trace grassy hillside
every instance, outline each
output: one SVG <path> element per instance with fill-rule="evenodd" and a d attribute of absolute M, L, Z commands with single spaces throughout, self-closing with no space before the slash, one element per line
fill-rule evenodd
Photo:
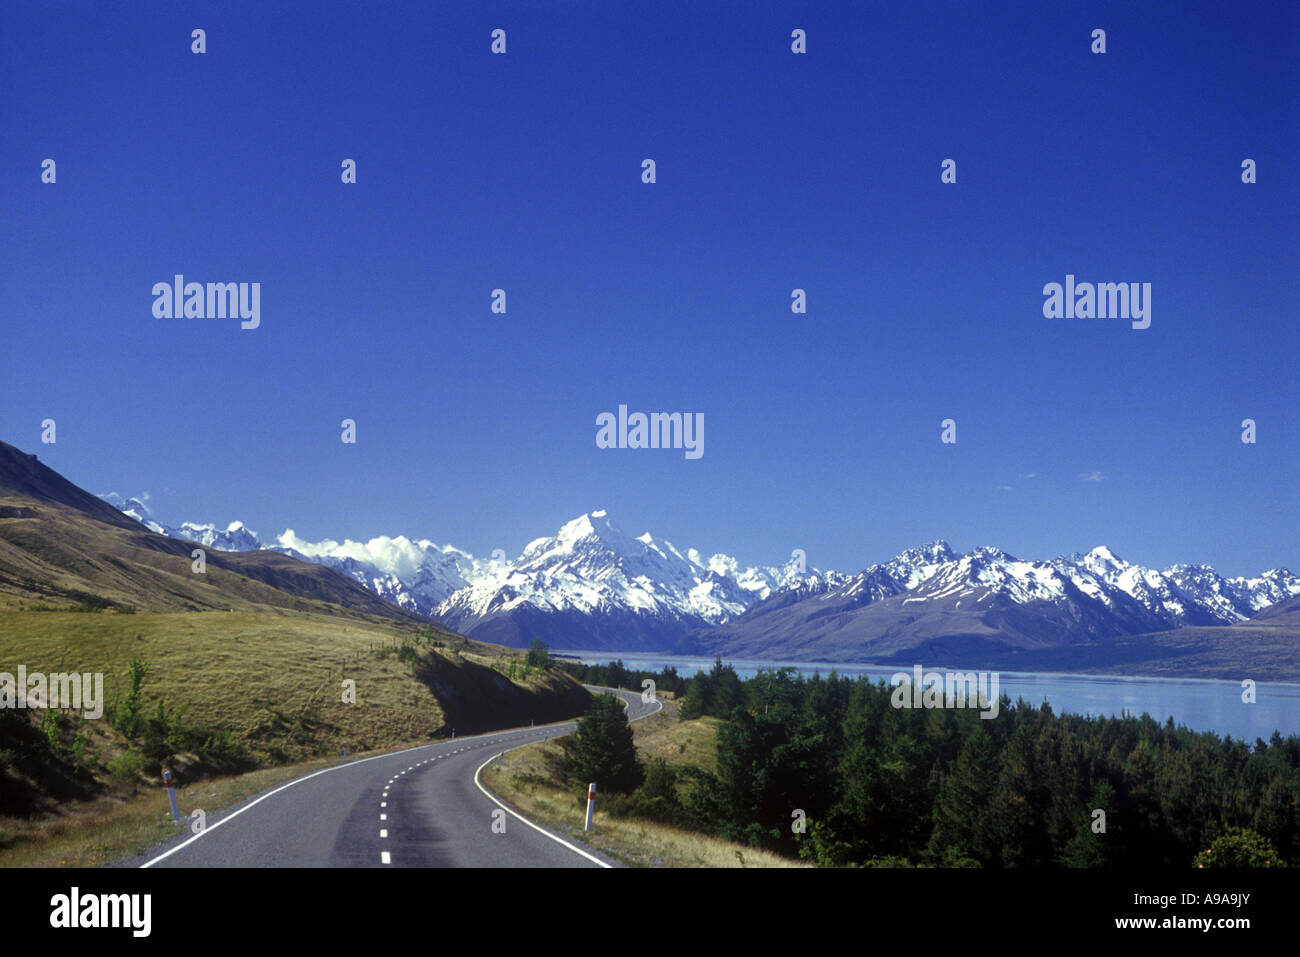
<path fill-rule="evenodd" d="M 330 755 L 378 750 L 461 731 L 524 725 L 580 714 L 589 695 L 574 680 L 556 671 L 521 673 L 511 681 L 505 664 L 518 653 L 473 642 L 434 628 L 401 625 L 378 619 L 280 611 L 172 614 L 43 612 L 0 610 L 0 672 L 16 673 L 19 663 L 32 672 L 101 672 L 104 676 L 105 715 L 96 721 L 71 711 L 8 710 L 0 713 L 0 814 L 23 818 L 61 812 L 68 801 L 114 793 L 126 796 L 142 785 L 154 785 L 163 766 L 173 769 L 182 781 Z M 134 732 L 127 726 L 133 658 L 146 664 Z M 354 682 L 356 703 L 344 702 L 344 680 Z"/>

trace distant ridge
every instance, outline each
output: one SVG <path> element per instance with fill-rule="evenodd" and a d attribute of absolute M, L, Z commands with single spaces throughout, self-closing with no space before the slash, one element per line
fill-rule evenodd
<path fill-rule="evenodd" d="M 390 602 L 437 618 L 448 627 L 481 640 L 522 647 L 537 637 L 557 648 L 634 652 L 671 652 L 787 660 L 865 661 L 912 655 L 918 650 L 1013 654 L 1194 627 L 1217 628 L 1251 621 L 1271 607 L 1300 595 L 1300 577 L 1278 567 L 1251 578 L 1225 578 L 1206 564 L 1177 564 L 1161 571 L 1123 560 L 1105 546 L 1045 560 L 1022 560 L 995 547 L 980 546 L 963 555 L 941 539 L 914 547 L 854 575 L 807 566 L 798 552 L 782 566 L 744 566 L 724 553 L 708 556 L 646 534 L 634 537 L 621 531 L 604 510 L 590 511 L 564 524 L 554 535 L 533 540 L 514 559 L 482 560 L 454 547 L 400 536 L 379 536 L 367 542 L 305 542 L 289 531 L 265 542 L 241 523 L 160 525 L 141 501 L 112 496 L 113 502 L 157 531 L 235 549 L 267 549 L 331 566 Z"/>
<path fill-rule="evenodd" d="M 422 617 L 389 604 L 339 571 L 276 553 L 207 551 L 205 573 L 193 572 L 191 553 L 196 544 L 156 533 L 12 445 L 0 441 L 0 602 L 11 605 L 32 602 L 54 607 L 126 608 L 152 611 L 249 609 L 259 607 L 329 610 L 328 606 L 390 619 L 417 620 Z"/>

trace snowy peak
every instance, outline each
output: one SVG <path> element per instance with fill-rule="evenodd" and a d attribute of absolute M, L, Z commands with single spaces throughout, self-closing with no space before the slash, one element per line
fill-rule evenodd
<path fill-rule="evenodd" d="M 929 579 L 941 568 L 959 558 L 947 542 L 941 540 L 905 550 L 882 566 L 872 565 L 864 574 L 868 574 L 877 569 L 882 569 L 886 577 L 903 590 L 911 590 Z"/>
<path fill-rule="evenodd" d="M 1126 570 L 1131 567 L 1128 563 L 1119 558 L 1106 546 L 1097 546 L 1084 555 L 1072 555 L 1069 561 L 1101 579 L 1113 583 Z"/>
<path fill-rule="evenodd" d="M 824 600 L 841 602 L 843 608 L 855 608 L 905 593 L 904 603 L 970 600 L 990 607 L 998 601 L 1022 604 L 1047 601 L 1075 620 L 1084 615 L 1122 621 L 1122 630 L 1162 630 L 1188 624 L 1229 624 L 1249 618 L 1265 607 L 1300 593 L 1300 580 L 1287 571 L 1270 572 L 1253 579 L 1225 580 L 1210 565 L 1177 565 L 1163 572 L 1126 562 L 1102 544 L 1088 552 L 1046 561 L 1024 561 L 996 547 L 979 546 L 964 554 L 957 554 L 943 541 L 906 550 L 882 565 L 873 565 L 826 596 Z"/>
<path fill-rule="evenodd" d="M 649 548 L 646 542 L 630 538 L 614 527 L 604 510 L 597 510 L 578 517 L 564 524 L 554 536 L 536 539 L 527 545 L 520 557 L 520 563 L 544 562 L 566 554 L 578 558 L 602 555 L 623 556 L 642 554 Z"/>
<path fill-rule="evenodd" d="M 715 555 L 705 560 L 696 549 L 681 550 L 667 540 L 656 540 L 649 532 L 631 538 L 615 525 L 604 510 L 584 514 L 562 526 L 554 536 L 531 541 L 518 560 L 476 580 L 441 604 L 435 613 L 451 626 L 467 630 L 497 617 L 530 608 L 552 613 L 621 614 L 684 628 L 719 624 L 742 613 L 754 603 L 796 578 L 792 569 L 743 568 L 731 556 Z"/>
<path fill-rule="evenodd" d="M 460 549 L 402 535 L 374 537 L 366 541 L 305 540 L 290 529 L 265 543 L 242 523 L 162 525 L 153 518 L 145 497 L 101 497 L 152 530 L 220 550 L 243 551 L 265 548 L 338 569 L 395 605 L 442 620 L 452 628 L 489 639 L 528 642 L 527 629 L 540 629 L 566 647 L 637 647 L 636 640 L 657 641 L 655 651 L 671 647 L 672 636 L 807 601 L 848 611 L 891 599 L 914 608 L 926 602 L 989 608 L 1031 604 L 1098 628 L 1134 633 L 1197 624 L 1228 624 L 1250 618 L 1267 607 L 1300 595 L 1300 578 L 1281 567 L 1252 578 L 1225 579 L 1207 564 L 1178 564 L 1162 571 L 1126 562 L 1105 546 L 1045 561 L 1025 561 L 993 546 L 979 546 L 962 555 L 942 539 L 912 547 L 853 576 L 810 567 L 797 548 L 777 566 L 745 566 L 729 555 L 680 548 L 647 532 L 636 537 L 625 534 L 602 508 L 566 521 L 554 535 L 532 540 L 515 560 L 479 559 Z M 546 632 L 538 614 L 553 622 L 554 632 Z"/>
<path fill-rule="evenodd" d="M 932 542 L 906 550 L 896 557 L 920 564 L 936 564 L 953 560 L 958 557 L 949 544 L 943 540 L 937 540 Z"/>

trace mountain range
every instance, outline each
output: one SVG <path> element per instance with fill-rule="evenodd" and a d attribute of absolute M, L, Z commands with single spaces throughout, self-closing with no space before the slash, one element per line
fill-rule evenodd
<path fill-rule="evenodd" d="M 919 546 L 854 574 L 805 567 L 796 556 L 782 565 L 746 566 L 724 553 L 707 556 L 646 535 L 624 535 L 600 509 L 575 518 L 551 536 L 532 540 L 516 558 L 481 559 L 452 546 L 398 536 L 359 542 L 305 542 L 290 529 L 267 543 L 241 523 L 161 525 L 141 501 L 109 495 L 104 498 L 154 531 L 219 549 L 273 551 L 336 569 L 402 609 L 440 620 L 446 627 L 478 639 L 519 647 L 538 637 L 557 648 L 633 652 L 666 652 L 784 660 L 867 661 L 911 660 L 919 654 L 963 657 L 1083 645 L 1130 636 L 1243 623 L 1300 596 L 1300 578 L 1281 567 L 1251 577 L 1226 578 L 1205 564 L 1176 564 L 1162 571 L 1125 561 L 1104 547 L 1045 560 L 1023 560 L 988 545 L 961 554 L 942 540 Z"/>

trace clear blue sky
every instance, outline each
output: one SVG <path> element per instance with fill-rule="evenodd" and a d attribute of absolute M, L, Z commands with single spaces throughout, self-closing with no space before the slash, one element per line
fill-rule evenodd
<path fill-rule="evenodd" d="M 0 8 L 0 296 L 7 314 L 0 363 L 0 434 L 94 492 L 149 493 L 162 520 L 242 521 L 266 535 L 291 527 L 308 539 L 404 534 L 509 554 L 582 512 L 604 507 L 622 528 L 754 562 L 777 562 L 802 547 L 812 564 L 853 570 L 934 537 L 1041 558 L 1103 544 L 1143 564 L 1207 561 L 1229 575 L 1300 563 L 1300 424 L 1297 420 L 1300 4 L 1104 3 L 594 3 L 28 4 Z M 244 332 L 232 320 L 154 319 L 152 285 L 178 272 L 189 280 L 261 282 L 261 328 Z M 597 449 L 595 417 L 623 403 L 633 411 L 704 412 L 706 453 Z M 1152 283 L 1152 323 L 1044 319 L 1042 286 L 1076 279 Z M 57 420 L 58 444 L 40 446 L 40 421 Z M 790 313 L 793 288 L 808 290 L 808 315 Z M 489 53 L 491 30 L 507 30 L 507 55 Z M 358 184 L 340 183 L 342 159 L 358 161 Z M 490 313 L 490 292 L 506 289 L 508 315 Z M 794 27 L 808 31 L 808 54 L 789 51 Z M 1258 421 L 1258 444 L 1239 441 L 1244 417 Z M 342 418 L 357 420 L 357 445 L 340 442 Z M 957 160 L 957 184 L 940 183 L 941 160 Z M 1256 159 L 1259 183 L 1241 183 L 1240 162 Z M 207 30 L 207 53 L 190 53 L 192 28 Z M 1089 52 L 1094 27 L 1108 31 L 1105 55 Z M 957 445 L 938 441 L 946 417 L 957 420 Z M 39 182 L 44 158 L 57 160 L 57 184 Z M 658 183 L 642 184 L 640 162 L 656 159 Z"/>

